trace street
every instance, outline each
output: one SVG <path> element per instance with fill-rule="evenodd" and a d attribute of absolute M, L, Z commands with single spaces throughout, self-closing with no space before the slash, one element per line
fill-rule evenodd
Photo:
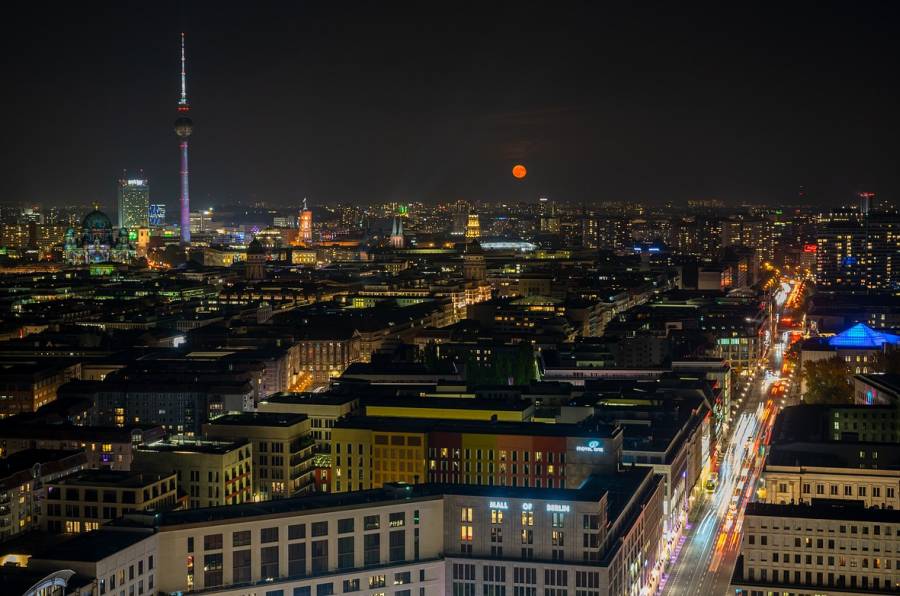
<path fill-rule="evenodd" d="M 776 334 L 767 356 L 759 366 L 734 414 L 734 422 L 721 456 L 717 486 L 712 493 L 702 492 L 699 503 L 695 503 L 684 533 L 670 558 L 670 567 L 660 583 L 658 593 L 672 596 L 695 595 L 723 595 L 727 593 L 732 573 L 740 550 L 743 513 L 748 502 L 753 499 L 764 464 L 767 437 L 785 395 L 785 383 L 779 380 L 783 356 L 790 343 L 786 335 Z M 793 306 L 788 299 L 787 308 Z"/>

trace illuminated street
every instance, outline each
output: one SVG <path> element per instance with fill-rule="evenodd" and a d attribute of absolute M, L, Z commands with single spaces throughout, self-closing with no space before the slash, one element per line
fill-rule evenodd
<path fill-rule="evenodd" d="M 782 371 L 783 358 L 790 341 L 790 333 L 778 333 L 770 350 L 766 366 L 761 366 L 747 388 L 736 410 L 732 430 L 720 462 L 717 487 L 711 494 L 703 493 L 693 511 L 686 531 L 672 558 L 672 564 L 660 587 L 659 593 L 675 596 L 693 594 L 721 595 L 726 593 L 740 548 L 743 513 L 748 502 L 753 498 L 764 463 L 765 445 L 778 408 L 782 403 L 789 381 L 782 381 L 771 371 Z M 796 284 L 793 289 L 785 287 L 775 300 L 785 317 L 800 303 Z"/>

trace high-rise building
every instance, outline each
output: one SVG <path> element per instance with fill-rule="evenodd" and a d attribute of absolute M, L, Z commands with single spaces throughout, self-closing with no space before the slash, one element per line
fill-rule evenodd
<path fill-rule="evenodd" d="M 466 224 L 466 230 L 465 234 L 466 238 L 475 239 L 480 238 L 481 234 L 480 229 L 480 222 L 478 214 L 474 213 L 470 213 L 467 217 Z"/>
<path fill-rule="evenodd" d="M 140 171 L 137 176 L 129 176 L 127 172 L 123 172 L 123 177 L 118 180 L 117 208 L 118 218 L 118 227 L 133 230 L 149 226 L 149 182 Z"/>
<path fill-rule="evenodd" d="M 164 226 L 166 222 L 166 204 L 149 204 L 149 222 L 150 226 Z"/>
<path fill-rule="evenodd" d="M 871 213 L 856 221 L 843 218 L 839 214 L 818 230 L 816 257 L 816 277 L 818 285 L 824 287 L 860 287 L 872 289 L 890 289 L 900 287 L 900 219 L 897 215 L 886 213 Z"/>
<path fill-rule="evenodd" d="M 177 110 L 179 115 L 174 124 L 175 132 L 179 139 L 180 159 L 180 231 L 182 243 L 189 244 L 191 239 L 190 218 L 188 157 L 189 138 L 192 134 L 193 122 L 187 115 L 190 109 L 186 92 L 185 34 L 181 33 L 181 96 L 178 102 Z"/>

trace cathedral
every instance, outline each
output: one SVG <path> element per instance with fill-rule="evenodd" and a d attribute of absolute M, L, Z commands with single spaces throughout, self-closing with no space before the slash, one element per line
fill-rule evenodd
<path fill-rule="evenodd" d="M 82 223 L 80 235 L 72 228 L 68 229 L 65 236 L 64 255 L 66 262 L 77 265 L 106 262 L 128 263 L 136 259 L 136 250 L 126 227 L 115 231 L 109 218 L 99 210 L 95 210 L 86 215 Z"/>

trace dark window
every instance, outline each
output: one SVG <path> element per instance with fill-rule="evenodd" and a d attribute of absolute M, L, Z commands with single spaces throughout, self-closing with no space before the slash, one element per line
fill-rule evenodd
<path fill-rule="evenodd" d="M 313 574 L 323 573 L 328 570 L 328 540 L 320 540 L 311 542 L 311 570 Z"/>
<path fill-rule="evenodd" d="M 305 539 L 306 537 L 306 524 L 296 524 L 288 526 L 288 540 Z"/>
<path fill-rule="evenodd" d="M 244 531 L 238 531 L 232 533 L 232 546 L 235 547 L 246 546 L 250 545 L 251 541 L 251 533 L 248 529 Z"/>
<path fill-rule="evenodd" d="M 233 552 L 233 583 L 243 583 L 251 581 L 251 550 L 237 550 Z"/>
<path fill-rule="evenodd" d="M 273 546 L 269 547 L 264 547 L 260 549 L 261 564 L 260 571 L 261 579 L 276 578 L 279 576 L 279 550 L 277 546 Z"/>
<path fill-rule="evenodd" d="M 347 537 L 338 538 L 338 569 L 350 569 L 354 567 L 354 537 L 351 536 Z"/>
<path fill-rule="evenodd" d="M 389 544 L 389 562 L 405 561 L 405 530 L 390 531 Z"/>
<path fill-rule="evenodd" d="M 330 596 L 334 594 L 333 583 L 328 583 L 318 584 L 316 587 L 316 596 Z"/>
<path fill-rule="evenodd" d="M 364 535 L 364 565 L 368 566 L 380 564 L 380 535 L 376 533 Z"/>
<path fill-rule="evenodd" d="M 278 542 L 278 527 L 262 528 L 260 534 L 260 539 L 261 543 Z"/>
<path fill-rule="evenodd" d="M 223 534 L 214 534 L 210 535 L 204 535 L 204 550 L 219 550 L 223 548 Z"/>
<path fill-rule="evenodd" d="M 381 516 L 377 515 L 364 516 L 364 530 L 376 530 L 380 528 L 380 517 Z"/>
<path fill-rule="evenodd" d="M 306 575 L 306 543 L 293 543 L 288 545 L 288 564 L 289 568 L 288 573 L 291 577 L 302 577 Z"/>
<path fill-rule="evenodd" d="M 315 522 L 311 524 L 311 533 L 312 537 L 316 537 L 323 536 L 327 535 L 328 531 L 328 524 L 327 520 L 322 522 Z"/>
<path fill-rule="evenodd" d="M 338 533 L 340 534 L 349 533 L 354 531 L 354 518 L 346 518 L 344 519 L 338 519 Z"/>

